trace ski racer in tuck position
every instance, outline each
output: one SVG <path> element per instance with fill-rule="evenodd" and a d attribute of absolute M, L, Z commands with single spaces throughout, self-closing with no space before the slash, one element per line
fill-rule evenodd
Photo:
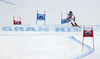
<path fill-rule="evenodd" d="M 79 27 L 81 26 L 78 26 L 76 22 L 75 21 L 75 16 L 74 16 L 72 11 L 69 11 L 69 12 L 66 19 L 70 22 L 72 23 L 70 24 L 74 27 L 76 26 Z"/>

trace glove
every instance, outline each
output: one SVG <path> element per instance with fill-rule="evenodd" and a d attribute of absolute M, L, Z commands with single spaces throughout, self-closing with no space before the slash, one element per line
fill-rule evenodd
<path fill-rule="evenodd" d="M 69 23 L 71 20 L 68 19 Z"/>
<path fill-rule="evenodd" d="M 74 16 L 74 20 L 75 22 L 75 18 Z"/>

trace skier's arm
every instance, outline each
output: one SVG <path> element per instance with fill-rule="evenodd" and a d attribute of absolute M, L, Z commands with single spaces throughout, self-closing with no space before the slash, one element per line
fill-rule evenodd
<path fill-rule="evenodd" d="M 69 22 L 70 20 L 69 19 L 69 15 L 67 13 L 67 18 L 66 18 Z"/>
<path fill-rule="evenodd" d="M 75 16 L 73 14 L 74 22 L 75 20 Z"/>
<path fill-rule="evenodd" d="M 69 14 L 67 14 L 67 17 L 69 17 Z"/>

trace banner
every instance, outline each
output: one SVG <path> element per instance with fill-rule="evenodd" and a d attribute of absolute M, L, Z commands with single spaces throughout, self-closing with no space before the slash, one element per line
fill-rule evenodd
<path fill-rule="evenodd" d="M 70 22 L 66 19 L 61 19 L 61 24 L 68 23 Z"/>

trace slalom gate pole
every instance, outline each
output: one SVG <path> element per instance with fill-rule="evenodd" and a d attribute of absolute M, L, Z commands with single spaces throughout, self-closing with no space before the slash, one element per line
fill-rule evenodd
<path fill-rule="evenodd" d="M 94 50 L 94 38 L 93 31 L 93 27 L 92 25 L 92 30 L 89 31 L 85 30 L 85 25 L 83 28 L 83 34 L 82 45 L 82 50 L 83 52 L 84 42 L 84 37 L 92 37 L 93 41 L 93 52 Z M 87 34 L 89 32 L 92 34 Z"/>
<path fill-rule="evenodd" d="M 62 20 L 62 12 L 61 14 L 61 22 Z M 62 25 L 62 22 L 61 23 Z"/>
<path fill-rule="evenodd" d="M 46 19 L 46 12 L 46 11 L 44 9 L 44 15 Z M 44 21 L 44 25 L 46 25 L 46 20 L 45 18 Z"/>
<path fill-rule="evenodd" d="M 15 19 L 13 15 L 13 25 L 15 24 L 15 20 L 14 19 Z"/>
<path fill-rule="evenodd" d="M 83 36 L 82 45 L 82 52 L 83 50 L 84 42 L 84 38 Z"/>
<path fill-rule="evenodd" d="M 93 52 L 94 50 L 94 34 L 93 36 Z M 92 25 L 92 29 L 93 31 L 93 27 Z"/>
<path fill-rule="evenodd" d="M 21 17 L 19 17 L 19 18 L 21 22 Z"/>
<path fill-rule="evenodd" d="M 84 40 L 84 35 L 85 25 L 83 28 L 83 34 L 82 45 L 82 50 L 83 52 Z"/>

